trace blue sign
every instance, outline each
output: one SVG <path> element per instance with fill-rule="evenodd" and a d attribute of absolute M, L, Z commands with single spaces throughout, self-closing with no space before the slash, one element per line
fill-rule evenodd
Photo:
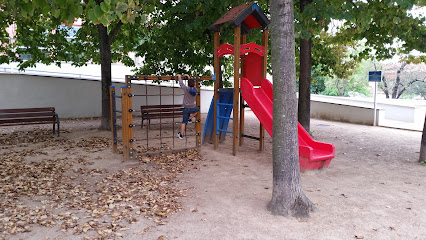
<path fill-rule="evenodd" d="M 381 82 L 382 77 L 381 74 L 383 72 L 379 71 L 370 71 L 369 74 L 369 82 Z"/>

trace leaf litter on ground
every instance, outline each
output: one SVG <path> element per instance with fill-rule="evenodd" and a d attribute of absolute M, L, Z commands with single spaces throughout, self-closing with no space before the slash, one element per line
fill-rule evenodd
<path fill-rule="evenodd" d="M 0 240 L 9 236 L 31 231 L 33 227 L 57 227 L 63 231 L 82 236 L 86 239 L 110 239 L 122 237 L 124 232 L 129 229 L 129 224 L 136 222 L 142 217 L 149 219 L 160 226 L 167 223 L 166 219 L 174 213 L 182 210 L 181 198 L 186 196 L 187 189 L 181 188 L 178 183 L 177 176 L 191 169 L 198 168 L 196 161 L 201 160 L 201 155 L 195 150 L 170 154 L 164 154 L 139 158 L 140 165 L 136 167 L 126 168 L 113 172 L 93 166 L 94 161 L 103 161 L 98 157 L 94 158 L 93 153 L 110 150 L 110 139 L 103 137 L 92 137 L 85 139 L 68 139 L 64 137 L 57 138 L 48 131 L 41 129 L 30 131 L 17 131 L 0 135 Z M 49 149 L 56 151 L 63 151 L 63 155 L 49 154 Z M 117 164 L 121 164 L 121 156 L 117 155 Z M 69 150 L 76 150 L 77 154 Z"/>

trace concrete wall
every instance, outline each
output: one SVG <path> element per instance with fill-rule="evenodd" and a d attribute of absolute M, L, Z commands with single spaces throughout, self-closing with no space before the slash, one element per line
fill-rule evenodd
<path fill-rule="evenodd" d="M 38 76 L 10 73 L 2 73 L 0 77 L 0 109 L 11 108 L 55 107 L 61 118 L 99 117 L 101 113 L 101 81 L 94 79 L 89 80 L 61 77 Z M 371 101 L 316 95 L 311 96 L 311 116 L 316 118 L 370 125 L 373 125 L 373 105 Z M 419 101 L 402 104 L 383 102 L 378 105 L 377 120 L 379 126 L 385 120 L 398 120 L 407 123 L 413 122 L 422 127 L 426 106 L 424 102 Z M 142 81 L 132 85 L 133 94 L 143 95 L 147 92 L 152 95 L 160 93 L 160 88 L 157 84 L 145 86 Z M 201 89 L 201 113 L 207 113 L 213 96 L 213 90 Z M 173 88 L 169 86 L 162 86 L 161 91 L 161 104 L 173 104 L 173 96 L 165 96 L 173 93 Z M 147 99 L 144 95 L 133 98 L 133 108 L 138 111 L 141 105 L 145 105 Z M 148 97 L 148 104 L 160 104 L 160 96 Z M 178 95 L 184 93 L 175 83 L 174 92 Z M 175 96 L 174 104 L 181 103 L 183 96 L 179 96 Z M 120 87 L 124 84 L 115 82 L 117 94 L 121 93 Z M 120 99 L 117 99 L 117 108 L 121 108 Z"/>
<path fill-rule="evenodd" d="M 15 108 L 55 107 L 57 112 L 61 118 L 101 117 L 101 82 L 96 80 L 85 80 L 79 79 L 15 74 L 0 74 L 0 109 Z M 160 94 L 160 87 L 155 85 L 147 86 L 140 84 L 132 84 L 133 94 Z M 213 93 L 214 92 L 210 90 L 201 90 L 201 110 L 204 114 L 208 111 Z M 133 101 L 133 108 L 139 110 L 140 105 L 146 104 L 147 97 L 135 97 Z M 173 104 L 173 96 L 162 96 L 161 100 L 161 104 Z M 148 104 L 160 104 L 160 96 L 150 96 L 148 99 Z M 161 93 L 166 95 L 174 93 L 172 87 L 161 87 Z M 113 83 L 116 87 L 118 95 L 124 83 Z M 175 104 L 182 103 L 183 96 L 175 96 Z M 174 89 L 176 95 L 180 95 L 184 92 L 176 86 Z M 117 99 L 117 107 L 122 107 Z"/>
<path fill-rule="evenodd" d="M 374 121 L 374 108 L 361 107 L 357 106 L 351 106 L 347 105 L 316 101 L 311 101 L 311 117 L 321 119 L 336 121 L 353 123 L 367 125 L 373 125 Z M 376 109 L 377 116 L 376 117 L 376 123 L 378 126 L 383 119 L 385 114 L 385 109 Z"/>
<path fill-rule="evenodd" d="M 55 107 L 57 112 L 61 118 L 68 117 L 96 117 L 101 115 L 101 83 L 98 81 L 91 81 L 51 77 L 45 77 L 25 75 L 15 74 L 0 74 L 0 109 L 16 108 Z"/>
<path fill-rule="evenodd" d="M 396 99 L 378 99 L 377 108 L 386 109 L 384 117 L 389 120 L 401 121 L 406 122 L 412 123 L 415 121 L 416 111 L 416 106 L 421 106 L 425 104 L 425 101 L 414 100 Z M 323 102 L 353 106 L 368 108 L 374 108 L 374 103 L 372 99 L 359 99 L 343 97 L 339 97 L 318 95 L 312 94 L 311 99 L 312 101 Z"/>

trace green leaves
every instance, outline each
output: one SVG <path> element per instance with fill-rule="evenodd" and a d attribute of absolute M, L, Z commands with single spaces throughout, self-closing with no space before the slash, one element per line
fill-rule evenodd
<path fill-rule="evenodd" d="M 122 2 L 118 2 L 116 6 L 117 11 L 118 10 L 122 10 L 120 11 L 124 10 L 127 10 L 128 6 L 129 7 L 126 3 Z"/>
<path fill-rule="evenodd" d="M 78 0 L 8 0 L 0 13 L 0 42 L 8 42 L 9 34 L 4 30 L 13 23 L 17 23 L 16 35 L 14 37 L 17 42 L 0 47 L 0 51 L 7 54 L 0 58 L 1 63 L 12 61 L 21 61 L 21 68 L 32 66 L 37 62 L 48 64 L 64 61 L 73 61 L 73 64 L 80 66 L 85 64 L 89 61 L 100 62 L 99 53 L 99 45 L 97 24 L 107 25 L 107 32 L 112 35 L 109 41 L 111 45 L 112 61 L 124 61 L 129 65 L 134 65 L 133 60 L 127 57 L 129 51 L 133 51 L 140 41 L 140 37 L 146 29 L 143 25 L 146 20 L 146 16 L 142 10 L 141 1 L 127 0 L 103 0 L 98 4 L 93 0 L 84 1 Z M 68 28 L 63 26 L 64 24 L 71 27 L 76 19 L 81 19 L 81 27 Z M 18 58 L 18 54 L 31 55 L 31 59 L 24 61 Z M 132 26 L 126 26 L 129 22 Z M 149 8 L 144 7 L 144 11 Z"/>
<path fill-rule="evenodd" d="M 115 22 L 120 21 L 123 23 L 135 23 L 135 19 L 139 17 L 142 7 L 139 3 L 139 1 L 129 0 L 110 0 L 104 1 L 98 4 L 92 0 L 90 0 L 86 6 L 87 18 L 95 24 L 103 24 L 104 26 L 108 26 Z"/>
<path fill-rule="evenodd" d="M 110 4 L 109 4 L 105 2 L 101 2 L 100 4 L 100 8 L 101 8 L 103 12 L 107 12 L 109 11 L 111 7 Z"/>
<path fill-rule="evenodd" d="M 98 4 L 97 6 L 95 6 L 94 10 L 94 14 L 98 20 L 102 18 L 104 14 L 104 13 Z"/>

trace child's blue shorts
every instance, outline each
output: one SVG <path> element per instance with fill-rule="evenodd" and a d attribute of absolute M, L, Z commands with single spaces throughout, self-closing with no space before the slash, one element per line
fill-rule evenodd
<path fill-rule="evenodd" d="M 183 111 L 183 118 L 182 123 L 184 123 L 184 124 L 188 123 L 189 117 L 190 115 L 199 111 L 200 109 L 199 107 L 195 107 L 193 108 L 184 108 Z"/>

